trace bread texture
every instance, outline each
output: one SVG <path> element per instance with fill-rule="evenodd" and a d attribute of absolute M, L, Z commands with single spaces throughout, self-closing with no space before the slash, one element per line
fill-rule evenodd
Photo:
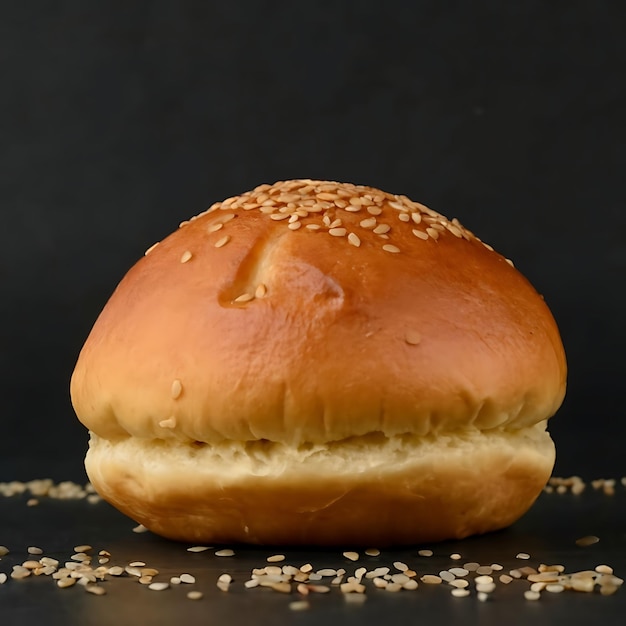
<path fill-rule="evenodd" d="M 86 464 L 91 482 L 104 498 L 153 531 L 176 540 L 327 545 L 352 542 L 381 545 L 420 543 L 484 532 L 509 525 L 528 509 L 548 479 L 554 462 L 554 448 L 544 425 L 564 400 L 566 371 L 564 351 L 554 319 L 540 295 L 509 262 L 459 224 L 407 198 L 368 187 L 322 181 L 300 180 L 267 185 L 217 204 L 189 221 L 153 248 L 125 276 L 97 320 L 81 352 L 71 382 L 71 396 L 78 417 L 92 433 Z"/>

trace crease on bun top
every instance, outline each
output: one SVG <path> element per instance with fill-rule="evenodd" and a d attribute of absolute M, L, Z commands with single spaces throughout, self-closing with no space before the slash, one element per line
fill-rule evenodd
<path fill-rule="evenodd" d="M 408 198 L 365 186 L 313 180 L 295 180 L 266 185 L 211 206 L 152 248 L 124 277 L 95 324 L 79 358 L 71 383 L 72 400 L 79 419 L 98 437 L 117 441 L 128 437 L 210 443 L 264 440 L 292 445 L 315 444 L 380 433 L 387 437 L 461 432 L 471 430 L 519 430 L 547 420 L 561 404 L 565 391 L 566 363 L 558 329 L 543 299 L 513 265 L 463 226 Z"/>

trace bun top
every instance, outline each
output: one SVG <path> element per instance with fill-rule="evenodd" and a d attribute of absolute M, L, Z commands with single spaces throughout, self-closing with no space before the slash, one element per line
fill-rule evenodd
<path fill-rule="evenodd" d="M 338 440 L 369 433 L 434 435 L 471 429 L 520 429 L 548 419 L 560 405 L 565 393 L 566 363 L 557 325 L 544 301 L 511 263 L 459 224 L 407 198 L 364 186 L 312 180 L 295 180 L 262 186 L 215 204 L 146 252 L 122 280 L 96 322 L 80 354 L 71 382 L 72 400 L 79 419 L 101 438 L 175 438 L 202 442 L 268 440 L 296 445 Z"/>

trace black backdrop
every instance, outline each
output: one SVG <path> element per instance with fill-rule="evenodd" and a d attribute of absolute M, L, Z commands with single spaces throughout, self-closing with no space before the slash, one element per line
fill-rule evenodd
<path fill-rule="evenodd" d="M 81 479 L 86 433 L 73 416 L 67 386 L 76 357 L 94 319 L 123 274 L 148 246 L 177 227 L 179 222 L 216 201 L 262 183 L 293 177 L 327 178 L 368 184 L 413 197 L 460 221 L 515 262 L 545 297 L 560 326 L 570 365 L 568 399 L 550 426 L 558 447 L 557 474 L 579 473 L 588 478 L 624 474 L 624 353 L 626 346 L 626 225 L 623 174 L 626 169 L 625 11 L 621 2 L 503 2 L 275 0 L 261 2 L 32 0 L 0 3 L 0 240 L 0 395 L 2 399 L 0 480 L 42 477 Z"/>

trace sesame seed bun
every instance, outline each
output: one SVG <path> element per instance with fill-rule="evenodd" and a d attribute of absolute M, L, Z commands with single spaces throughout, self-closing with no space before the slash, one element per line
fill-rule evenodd
<path fill-rule="evenodd" d="M 109 502 L 156 533 L 179 540 L 221 543 L 393 545 L 459 538 L 508 526 L 529 508 L 550 476 L 555 450 L 545 424 L 563 402 L 567 366 L 558 329 L 544 301 L 511 263 L 460 225 L 418 203 L 368 187 L 300 179 L 264 186 L 212 206 L 154 247 L 125 276 L 97 320 L 81 352 L 70 384 L 75 413 L 92 434 L 85 467 L 95 488 Z"/>

